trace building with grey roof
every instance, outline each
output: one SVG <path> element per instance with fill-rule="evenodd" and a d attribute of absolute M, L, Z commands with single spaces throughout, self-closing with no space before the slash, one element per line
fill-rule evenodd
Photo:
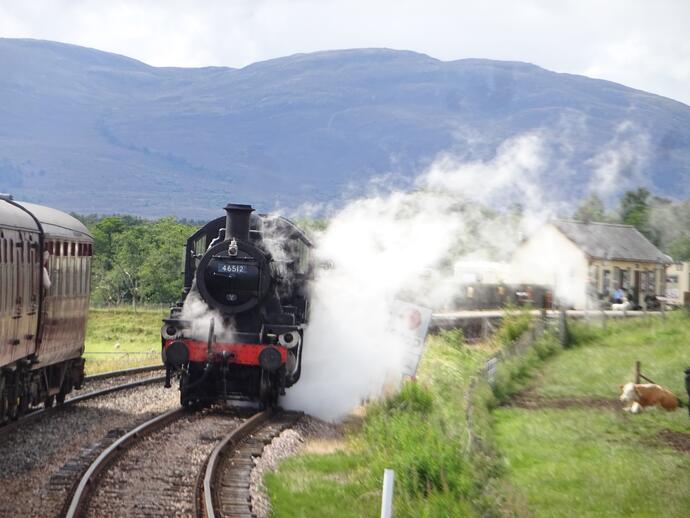
<path fill-rule="evenodd" d="M 598 305 L 603 301 L 610 301 L 619 288 L 623 290 L 624 296 L 635 305 L 641 305 L 651 297 L 664 295 L 665 268 L 673 262 L 670 257 L 662 252 L 632 225 L 566 220 L 553 220 L 542 227 L 519 245 L 513 256 L 512 265 L 515 276 L 523 282 L 536 282 L 552 285 L 557 299 L 571 306 L 581 309 Z"/>

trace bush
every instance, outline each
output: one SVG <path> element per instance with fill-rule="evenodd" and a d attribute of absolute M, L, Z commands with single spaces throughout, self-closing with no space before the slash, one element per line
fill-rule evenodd
<path fill-rule="evenodd" d="M 450 346 L 455 347 L 461 349 L 465 343 L 465 339 L 464 332 L 462 328 L 451 328 L 453 329 L 442 330 L 439 334 L 439 338 L 444 342 Z"/>
<path fill-rule="evenodd" d="M 494 335 L 493 340 L 500 346 L 506 345 L 518 339 L 529 327 L 532 321 L 532 318 L 529 312 L 521 310 L 515 310 L 515 308 L 507 308 L 499 328 Z"/>

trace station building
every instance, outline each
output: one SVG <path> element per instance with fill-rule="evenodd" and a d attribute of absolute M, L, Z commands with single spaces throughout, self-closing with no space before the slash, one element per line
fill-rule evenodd
<path fill-rule="evenodd" d="M 608 300 L 617 288 L 625 290 L 632 302 L 642 305 L 646 296 L 661 296 L 665 294 L 666 268 L 673 263 L 672 259 L 662 252 L 634 227 L 630 225 L 569 220 L 555 220 L 546 224 L 519 245 L 513 255 L 511 264 L 513 276 L 524 282 L 552 285 L 557 302 L 579 309 L 598 307 L 599 302 Z"/>
<path fill-rule="evenodd" d="M 685 304 L 685 294 L 690 292 L 690 262 L 677 262 L 668 266 L 666 272 L 666 297 L 669 303 L 678 306 Z"/>

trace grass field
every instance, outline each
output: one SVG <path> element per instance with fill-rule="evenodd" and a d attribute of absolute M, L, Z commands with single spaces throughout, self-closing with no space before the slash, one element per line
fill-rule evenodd
<path fill-rule="evenodd" d="M 101 309 L 90 309 L 86 335 L 85 353 L 87 374 L 160 363 L 160 331 L 162 324 L 162 320 L 169 312 L 158 309 L 145 309 L 140 308 L 135 312 L 129 307 Z"/>
<path fill-rule="evenodd" d="M 395 517 L 451 516 L 472 514 L 471 501 L 474 493 L 472 467 L 463 455 L 463 445 L 466 439 L 464 415 L 464 390 L 480 363 L 490 353 L 487 347 L 468 348 L 459 343 L 460 335 L 448 333 L 443 336 L 430 338 L 421 364 L 417 383 L 407 382 L 400 394 L 389 399 L 369 405 L 363 421 L 351 429 L 343 441 L 307 452 L 282 462 L 277 472 L 267 476 L 266 483 L 272 504 L 274 517 L 350 517 L 375 516 L 379 514 L 381 483 L 384 468 L 393 468 L 395 472 Z"/>
<path fill-rule="evenodd" d="M 633 380 L 635 360 L 641 360 L 643 373 L 687 400 L 683 383 L 683 369 L 690 365 L 690 319 L 675 313 L 665 321 L 658 319 L 641 319 L 609 324 L 606 330 L 580 323 L 572 328 L 575 346 L 547 360 L 522 397 L 535 403 L 531 408 L 501 407 L 493 412 L 495 440 L 505 459 L 504 488 L 509 494 L 513 513 L 537 516 L 688 516 L 690 512 L 690 452 L 684 449 L 690 449 L 690 421 L 686 408 L 672 413 L 656 410 L 637 415 L 625 414 L 616 403 L 620 384 Z"/>

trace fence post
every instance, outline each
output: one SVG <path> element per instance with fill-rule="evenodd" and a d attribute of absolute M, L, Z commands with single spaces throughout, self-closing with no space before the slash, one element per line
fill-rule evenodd
<path fill-rule="evenodd" d="M 488 338 L 490 333 L 489 330 L 489 322 L 487 317 L 483 317 L 481 321 L 481 337 L 482 341 L 486 341 Z"/>
<path fill-rule="evenodd" d="M 688 405 L 688 411 L 690 414 L 690 367 L 689 367 L 684 371 L 685 373 L 685 386 L 688 397 L 689 404 Z"/>
<path fill-rule="evenodd" d="M 667 302 L 663 301 L 661 303 L 661 309 L 662 317 L 665 321 L 666 315 L 666 303 Z"/>
<path fill-rule="evenodd" d="M 562 308 L 559 315 L 559 339 L 560 343 L 564 348 L 569 346 L 569 334 L 568 330 L 567 323 L 566 311 Z"/>
<path fill-rule="evenodd" d="M 385 469 L 384 472 L 382 497 L 381 514 L 381 518 L 392 518 L 392 501 L 393 497 L 394 475 L 394 471 L 391 469 Z"/>
<path fill-rule="evenodd" d="M 641 378 L 641 362 L 638 360 L 635 365 L 635 382 L 636 384 L 640 384 Z"/>

